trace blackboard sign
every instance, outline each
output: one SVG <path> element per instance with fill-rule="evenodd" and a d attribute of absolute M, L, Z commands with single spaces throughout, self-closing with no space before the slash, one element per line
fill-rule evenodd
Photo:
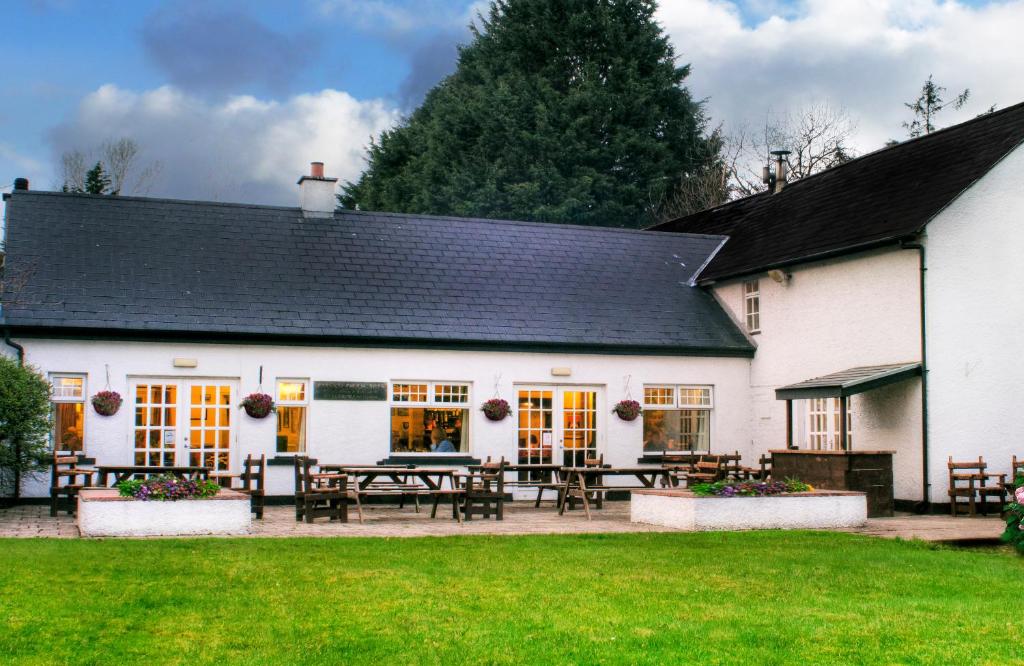
<path fill-rule="evenodd" d="M 319 381 L 314 383 L 313 399 L 318 400 L 381 401 L 387 399 L 387 382 L 351 382 L 329 381 Z"/>

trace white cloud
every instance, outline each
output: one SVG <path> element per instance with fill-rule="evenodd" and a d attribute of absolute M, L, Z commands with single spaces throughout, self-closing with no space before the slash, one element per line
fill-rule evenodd
<path fill-rule="evenodd" d="M 929 74 L 949 89 L 949 97 L 964 88 L 971 88 L 971 100 L 960 113 L 950 109 L 939 117 L 942 126 L 970 118 L 994 104 L 1004 107 L 1024 100 L 1024 80 L 1018 74 L 1024 67 L 1024 50 L 1020 42 L 1020 28 L 1024 23 L 1024 1 L 1016 0 L 974 7 L 953 1 L 925 0 L 805 0 L 784 16 L 773 14 L 750 26 L 744 23 L 739 3 L 722 0 L 663 0 L 657 17 L 669 34 L 682 61 L 694 67 L 688 85 L 697 97 L 710 97 L 708 109 L 715 121 L 726 121 L 727 128 L 747 122 L 756 126 L 768 112 L 796 108 L 816 99 L 845 107 L 860 124 L 855 146 L 861 153 L 880 147 L 886 139 L 906 137 L 901 122 L 909 117 L 902 103 L 913 99 Z"/>
<path fill-rule="evenodd" d="M 329 89 L 273 101 L 240 95 L 220 102 L 211 102 L 167 86 L 140 93 L 108 84 L 85 96 L 72 118 L 51 133 L 56 157 L 72 147 L 87 150 L 106 140 L 126 136 L 134 139 L 142 149 L 141 161 L 159 161 L 162 166 L 159 177 L 148 195 L 290 205 L 297 205 L 296 179 L 308 170 L 309 161 L 324 161 L 329 174 L 344 180 L 357 178 L 364 165 L 365 148 L 370 138 L 398 121 L 398 112 L 381 100 L 358 100 L 344 92 Z"/>

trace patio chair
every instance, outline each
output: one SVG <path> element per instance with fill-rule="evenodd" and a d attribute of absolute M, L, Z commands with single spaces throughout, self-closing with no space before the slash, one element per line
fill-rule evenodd
<path fill-rule="evenodd" d="M 976 515 L 976 506 L 978 494 L 978 486 L 983 485 L 985 464 L 980 456 L 977 461 L 956 461 L 950 456 L 947 463 L 949 478 L 949 486 L 947 492 L 950 501 L 951 515 L 955 517 L 962 514 L 960 508 L 966 508 L 966 514 L 972 516 Z M 959 498 L 966 498 L 965 502 Z"/>
<path fill-rule="evenodd" d="M 91 487 L 95 470 L 77 467 L 79 460 L 77 453 L 66 453 L 54 452 L 51 464 L 50 511 L 51 518 L 56 516 L 63 503 L 68 515 L 75 515 L 77 508 L 77 501 L 78 493 L 82 488 Z"/>
<path fill-rule="evenodd" d="M 687 476 L 687 487 L 696 483 L 712 483 L 725 479 L 725 473 L 724 465 L 721 456 L 702 456 L 694 466 L 694 469 Z"/>
<path fill-rule="evenodd" d="M 1012 462 L 1010 470 L 1009 481 L 1008 483 L 1016 483 L 1016 479 L 1024 476 L 1024 458 L 1018 458 L 1015 454 L 1012 458 Z"/>
<path fill-rule="evenodd" d="M 462 501 L 462 510 L 466 521 L 472 520 L 473 514 L 478 514 L 487 519 L 493 513 L 497 521 L 503 520 L 503 507 L 505 499 L 504 484 L 504 469 L 506 464 L 503 457 L 499 462 L 487 462 L 482 465 L 480 472 L 461 476 L 464 493 Z M 435 513 L 440 499 L 437 495 L 434 504 Z"/>
<path fill-rule="evenodd" d="M 722 468 L 724 478 L 732 478 L 738 480 L 749 478 L 748 468 L 741 466 L 742 457 L 737 450 L 733 454 L 726 454 L 721 456 Z"/>
<path fill-rule="evenodd" d="M 250 496 L 251 508 L 257 519 L 262 519 L 265 505 L 265 487 L 266 455 L 262 455 L 257 459 L 252 454 L 248 454 L 243 464 L 243 471 L 238 477 L 242 485 L 233 489 Z"/>
<path fill-rule="evenodd" d="M 1005 503 L 1007 488 L 1006 477 L 1006 473 L 993 473 L 985 471 L 987 469 L 987 465 L 979 455 L 979 461 L 982 467 L 980 482 L 976 489 L 978 493 L 982 514 L 987 516 L 988 510 L 988 498 L 992 497 L 996 497 L 999 507 L 999 513 L 1002 514 L 1005 508 Z"/>
<path fill-rule="evenodd" d="M 317 517 L 325 516 L 344 523 L 348 521 L 348 474 L 330 474 L 313 472 L 316 462 L 307 458 L 302 461 L 302 501 L 303 505 L 302 514 L 306 523 L 313 523 Z"/>

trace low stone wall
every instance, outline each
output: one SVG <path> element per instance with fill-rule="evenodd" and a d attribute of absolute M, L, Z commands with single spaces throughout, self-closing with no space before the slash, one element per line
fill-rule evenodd
<path fill-rule="evenodd" d="M 819 491 L 760 497 L 740 497 L 698 496 L 687 490 L 675 489 L 644 489 L 633 491 L 631 499 L 631 521 L 693 531 L 769 529 L 819 529 L 856 527 L 865 525 L 867 520 L 867 504 L 865 493 L 842 491 Z"/>
<path fill-rule="evenodd" d="M 79 531 L 83 537 L 112 537 L 171 536 L 221 534 L 248 534 L 251 524 L 250 499 L 247 495 L 223 488 L 215 497 L 202 499 L 170 501 L 144 501 L 121 497 L 115 489 L 83 489 L 79 494 L 77 516 Z"/>

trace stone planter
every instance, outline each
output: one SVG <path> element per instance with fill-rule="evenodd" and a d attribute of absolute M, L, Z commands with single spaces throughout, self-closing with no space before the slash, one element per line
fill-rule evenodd
<path fill-rule="evenodd" d="M 698 496 L 687 490 L 679 489 L 638 489 L 631 492 L 631 521 L 657 525 L 689 531 L 772 529 L 821 529 L 858 527 L 867 523 L 867 501 L 864 493 L 844 491 L 818 491 L 759 497 L 740 497 Z"/>
<path fill-rule="evenodd" d="M 112 537 L 173 536 L 223 534 L 248 534 L 251 523 L 250 499 L 247 495 L 224 488 L 215 497 L 200 499 L 172 501 L 142 501 L 131 498 L 120 497 L 116 489 L 94 489 L 82 489 L 79 494 L 77 516 L 79 531 L 83 537 Z"/>

